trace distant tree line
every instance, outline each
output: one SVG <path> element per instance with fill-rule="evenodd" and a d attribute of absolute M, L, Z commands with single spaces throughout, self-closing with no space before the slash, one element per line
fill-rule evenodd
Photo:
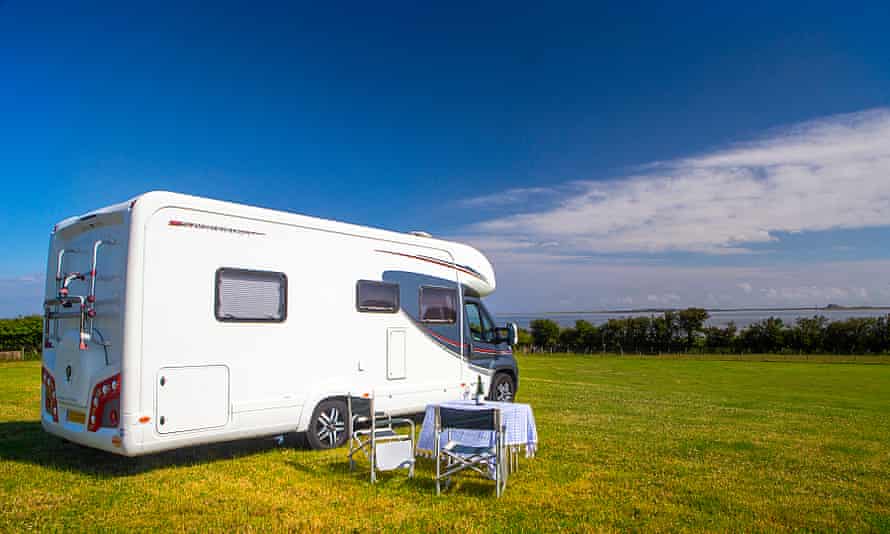
<path fill-rule="evenodd" d="M 42 338 L 43 328 L 42 317 L 36 315 L 9 319 L 0 319 L 0 351 L 10 351 L 23 349 L 27 352 L 38 352 L 42 346 Z"/>
<path fill-rule="evenodd" d="M 723 328 L 705 325 L 709 315 L 705 309 L 691 308 L 680 311 L 669 311 L 659 315 L 611 319 L 598 327 L 585 320 L 577 320 L 574 327 L 562 328 L 553 320 L 539 319 L 532 321 L 529 329 L 520 329 L 519 344 L 521 350 L 536 352 L 558 351 L 592 353 L 598 352 L 651 354 L 695 352 L 704 353 L 735 353 L 844 354 L 890 354 L 890 316 L 867 318 L 853 318 L 832 322 L 823 316 L 799 318 L 792 324 L 786 324 L 781 318 L 769 317 L 739 330 L 732 322 Z M 42 347 L 42 317 L 37 315 L 0 320 L 0 351 L 23 349 L 27 352 L 39 352 Z"/>
<path fill-rule="evenodd" d="M 532 321 L 528 330 L 521 329 L 519 339 L 520 349 L 533 352 L 550 352 L 557 351 L 591 353 L 597 352 L 650 354 L 695 352 L 702 353 L 735 353 L 844 354 L 890 354 L 890 316 L 870 318 L 853 318 L 832 322 L 823 316 L 803 317 L 790 324 L 777 317 L 769 317 L 741 329 L 731 322 L 725 327 L 704 326 L 709 316 L 706 310 L 697 307 L 679 311 L 669 311 L 659 315 L 611 319 L 599 326 L 584 320 L 577 320 L 574 327 L 562 328 L 552 319 L 539 319 Z"/>

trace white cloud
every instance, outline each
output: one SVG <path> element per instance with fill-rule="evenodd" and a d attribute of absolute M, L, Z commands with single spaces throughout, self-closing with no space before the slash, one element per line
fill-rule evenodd
<path fill-rule="evenodd" d="M 489 299 L 496 310 L 502 312 L 576 311 L 635 307 L 688 307 L 825 306 L 829 304 L 854 305 L 887 305 L 890 294 L 889 276 L 890 260 L 875 260 L 811 263 L 794 266 L 688 266 L 609 261 L 517 263 L 493 256 L 498 277 L 498 289 Z M 752 287 L 752 293 L 746 293 L 739 283 L 749 283 Z M 563 305 L 564 299 L 571 299 L 571 306 Z"/>
<path fill-rule="evenodd" d="M 526 202 L 535 197 L 547 196 L 557 193 L 553 189 L 541 187 L 532 187 L 530 188 L 516 188 L 497 193 L 470 198 L 462 200 L 461 204 L 466 207 L 487 207 L 502 206 Z"/>
<path fill-rule="evenodd" d="M 563 196 L 557 207 L 537 212 L 526 212 L 482 222 L 470 228 L 471 240 L 478 244 L 495 243 L 498 250 L 537 255 L 545 242 L 550 245 L 545 255 L 686 251 L 714 254 L 750 253 L 748 245 L 777 240 L 776 234 L 886 226 L 890 225 L 890 109 L 880 109 L 805 123 L 758 141 L 695 157 L 647 166 L 634 176 L 603 182 L 574 182 L 571 188 L 530 188 L 491 196 L 504 200 L 530 194 L 557 191 Z M 464 202 L 481 203 L 486 196 Z"/>
<path fill-rule="evenodd" d="M 750 283 L 746 282 L 742 282 L 737 284 L 737 288 L 738 287 L 744 291 L 744 293 L 748 294 L 752 293 L 753 289 L 753 287 Z"/>

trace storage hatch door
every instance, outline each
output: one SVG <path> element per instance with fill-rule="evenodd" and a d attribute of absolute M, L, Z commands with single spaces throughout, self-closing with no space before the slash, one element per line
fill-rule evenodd
<path fill-rule="evenodd" d="M 158 432 L 163 434 L 212 428 L 224 426 L 228 422 L 229 412 L 229 372 L 227 366 L 216 365 L 212 366 L 170 367 L 160 369 L 157 379 L 157 408 L 156 427 Z"/>

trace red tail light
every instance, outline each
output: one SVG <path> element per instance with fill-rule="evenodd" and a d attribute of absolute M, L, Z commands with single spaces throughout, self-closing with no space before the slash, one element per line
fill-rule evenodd
<path fill-rule="evenodd" d="M 45 367 L 42 370 L 42 380 L 45 391 L 44 399 L 46 412 L 52 415 L 54 422 L 58 422 L 58 406 L 56 396 L 56 390 L 54 378 Z"/>
<path fill-rule="evenodd" d="M 115 375 L 100 382 L 94 387 L 90 403 L 90 408 L 87 423 L 87 430 L 93 432 L 97 431 L 102 425 L 102 418 L 104 413 L 104 409 L 108 403 L 120 397 L 121 384 L 120 373 Z M 117 410 L 113 409 L 109 415 L 109 419 L 115 427 L 118 421 L 118 414 Z"/>

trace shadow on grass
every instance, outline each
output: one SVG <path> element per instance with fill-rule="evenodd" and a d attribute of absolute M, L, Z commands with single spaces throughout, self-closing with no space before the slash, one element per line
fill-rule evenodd
<path fill-rule="evenodd" d="M 199 465 L 217 461 L 239 458 L 262 453 L 278 448 L 275 441 L 268 438 L 243 440 L 190 447 L 133 458 L 120 456 L 115 454 L 82 446 L 49 434 L 43 430 L 39 421 L 0 422 L 0 461 L 9 461 L 33 464 L 61 471 L 75 471 L 101 478 L 132 476 L 156 469 L 181 466 Z M 285 444 L 292 447 L 305 448 L 302 439 L 295 435 L 288 435 Z"/>
<path fill-rule="evenodd" d="M 442 484 L 441 496 L 452 495 L 466 497 L 494 497 L 496 492 L 495 483 L 479 476 L 469 475 L 453 477 L 450 485 Z M 435 495 L 435 481 L 432 479 L 422 479 L 419 485 L 426 489 Z"/>
<path fill-rule="evenodd" d="M 15 462 L 43 467 L 62 472 L 75 472 L 101 479 L 128 477 L 160 469 L 201 465 L 265 453 L 278 447 L 273 439 L 252 439 L 190 447 L 138 457 L 131 458 L 79 445 L 46 433 L 38 421 L 0 422 L 0 462 Z M 406 470 L 378 473 L 378 485 L 423 494 L 435 495 L 435 483 L 430 472 L 433 460 L 419 459 L 419 466 L 414 478 L 408 478 Z M 355 471 L 350 469 L 344 453 L 343 462 L 323 465 L 309 465 L 290 459 L 285 461 L 291 468 L 304 473 L 330 477 L 339 480 L 349 477 L 357 483 L 368 483 L 369 469 L 367 462 L 358 461 Z M 442 496 L 489 497 L 494 496 L 494 484 L 473 473 L 453 477 L 450 487 L 443 486 Z M 295 434 L 288 434 L 284 446 L 308 450 L 302 437 Z"/>
<path fill-rule="evenodd" d="M 377 472 L 377 485 L 383 487 L 399 487 L 420 494 L 430 494 L 435 496 L 436 486 L 434 478 L 434 460 L 418 456 L 414 478 L 408 478 L 408 471 L 404 469 Z M 495 486 L 493 481 L 484 478 L 475 472 L 465 471 L 452 477 L 450 485 L 442 481 L 442 497 L 450 494 L 466 497 L 493 497 L 495 493 Z M 369 483 L 370 473 L 370 466 L 366 459 L 357 460 L 355 470 L 350 469 L 348 461 L 327 465 L 320 469 L 338 480 L 349 478 L 354 481 Z M 290 466 L 301 471 L 318 473 L 319 470 L 309 469 L 291 460 Z"/>

